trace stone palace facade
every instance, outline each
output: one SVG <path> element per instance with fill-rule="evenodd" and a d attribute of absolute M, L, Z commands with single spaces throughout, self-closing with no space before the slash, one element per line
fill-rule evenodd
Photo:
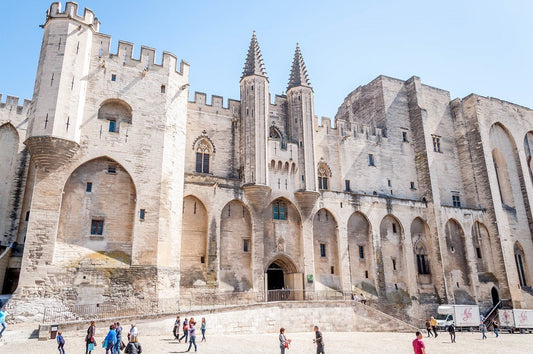
<path fill-rule="evenodd" d="M 68 1 L 63 11 L 60 3 L 53 3 L 47 12 L 33 98 L 19 107 L 17 98 L 9 96 L 0 108 L 0 278 L 4 293 L 14 292 L 12 300 L 19 309 L 29 302 L 35 309 L 54 304 L 120 303 L 175 298 L 210 292 L 256 292 L 284 288 L 294 289 L 291 296 L 304 298 L 318 291 L 364 291 L 417 314 L 443 303 L 477 303 L 486 310 L 500 299 L 511 299 L 515 308 L 533 307 L 533 158 L 533 110 L 504 101 L 473 94 L 452 100 L 447 91 L 425 85 L 415 76 L 406 81 L 381 76 L 347 94 L 333 121 L 315 116 L 313 91 L 299 46 L 295 51 L 286 94 L 270 97 L 269 84 L 255 32 L 251 39 L 240 84 L 240 101 L 197 93 L 189 101 L 189 64 L 164 51 L 160 60 L 155 60 L 155 49 L 141 46 L 140 57 L 134 59 L 132 43 L 120 41 L 115 52 L 110 47 L 111 36 L 99 33 L 99 22 L 90 9 L 79 15 L 77 4 Z"/>

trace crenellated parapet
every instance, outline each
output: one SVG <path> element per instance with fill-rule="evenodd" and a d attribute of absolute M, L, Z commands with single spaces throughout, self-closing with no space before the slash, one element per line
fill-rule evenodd
<path fill-rule="evenodd" d="M 212 95 L 209 103 L 208 98 L 206 94 L 202 92 L 194 92 L 194 99 L 188 103 L 188 107 L 190 110 L 194 110 L 222 115 L 230 117 L 238 117 L 240 114 L 240 108 L 241 102 L 237 100 L 232 99 L 228 99 L 225 107 L 223 103 L 224 98 L 216 95 Z"/>
<path fill-rule="evenodd" d="M 86 25 L 93 29 L 95 32 L 99 32 L 100 21 L 95 16 L 93 11 L 87 8 L 85 8 L 82 16 L 78 15 L 78 4 L 74 2 L 66 2 L 64 11 L 62 11 L 61 4 L 60 2 L 53 2 L 47 12 L 47 17 L 46 21 L 55 18 L 66 18 L 71 19 Z"/>
<path fill-rule="evenodd" d="M 31 100 L 24 99 L 22 105 L 18 105 L 20 100 L 19 97 L 7 95 L 4 103 L 3 98 L 3 94 L 0 93 L 0 110 L 7 111 L 25 116 L 26 115 L 31 104 Z"/>
<path fill-rule="evenodd" d="M 340 137 L 342 143 L 343 143 L 349 140 L 369 140 L 378 143 L 387 138 L 382 129 L 372 125 L 341 121 L 337 120 L 333 121 L 333 125 L 331 118 L 325 117 L 321 117 L 317 129 L 319 133 L 331 136 Z"/>
<path fill-rule="evenodd" d="M 119 40 L 116 52 L 111 52 L 111 36 L 99 33 L 93 37 L 92 56 L 98 58 L 102 61 L 101 65 L 105 67 L 105 61 L 110 60 L 118 62 L 124 66 L 137 66 L 146 72 L 153 70 L 165 69 L 170 73 L 176 73 L 181 76 L 188 77 L 189 65 L 186 61 L 182 60 L 178 63 L 178 59 L 174 54 L 164 51 L 159 62 L 156 57 L 156 49 L 145 46 L 141 46 L 140 54 L 138 58 L 133 57 L 134 48 L 134 44 L 130 42 Z"/>

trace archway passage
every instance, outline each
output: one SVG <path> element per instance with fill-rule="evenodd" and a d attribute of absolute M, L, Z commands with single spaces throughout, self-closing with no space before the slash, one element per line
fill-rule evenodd
<path fill-rule="evenodd" d="M 268 282 L 268 290 L 278 290 L 283 289 L 285 285 L 284 282 L 284 276 L 283 269 L 278 264 L 274 263 L 272 263 L 267 270 Z"/>
<path fill-rule="evenodd" d="M 496 306 L 499 302 L 500 300 L 498 292 L 496 288 L 494 287 L 492 287 L 491 292 L 493 306 Z"/>
<path fill-rule="evenodd" d="M 281 256 L 270 263 L 265 273 L 265 285 L 267 289 L 267 293 L 268 301 L 303 300 L 303 273 L 297 273 L 297 269 L 292 261 L 286 257 Z"/>

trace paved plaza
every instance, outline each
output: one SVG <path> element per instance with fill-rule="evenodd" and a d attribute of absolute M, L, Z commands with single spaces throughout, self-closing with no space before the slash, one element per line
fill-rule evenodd
<path fill-rule="evenodd" d="M 451 344 L 447 333 L 443 333 L 436 338 L 424 338 L 428 353 L 533 353 L 533 334 L 503 334 L 498 338 L 494 338 L 493 333 L 488 333 L 488 340 L 481 340 L 481 333 L 457 333 L 457 343 Z M 411 342 L 415 335 L 409 333 L 373 332 L 325 332 L 324 336 L 326 353 L 392 353 L 397 354 L 412 353 Z M 273 334 L 241 335 L 208 335 L 207 343 L 198 343 L 198 353 L 279 353 L 277 334 Z M 140 339 L 144 354 L 181 353 L 185 352 L 189 346 L 171 339 L 169 335 L 153 336 L 145 336 L 141 334 Z M 48 354 L 57 353 L 55 342 L 51 340 L 42 342 L 33 339 L 22 343 L 6 343 L 4 338 L 0 346 L 0 354 Z M 291 333 L 287 330 L 287 337 L 294 340 L 288 354 L 305 353 L 315 353 L 315 348 L 312 341 L 314 333 Z M 67 343 L 65 347 L 67 354 L 84 354 L 83 332 L 72 332 L 65 334 Z M 99 341 L 103 340 L 104 334 L 101 330 L 96 334 Z M 105 353 L 104 349 L 100 347 L 92 353 Z"/>

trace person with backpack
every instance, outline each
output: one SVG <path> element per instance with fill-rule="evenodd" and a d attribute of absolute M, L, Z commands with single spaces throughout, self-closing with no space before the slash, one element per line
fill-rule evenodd
<path fill-rule="evenodd" d="M 62 332 L 59 331 L 57 336 L 56 339 L 58 345 L 58 349 L 60 354 L 65 354 L 64 346 L 65 344 L 65 340 L 63 336 L 62 337 Z"/>
<path fill-rule="evenodd" d="M 450 335 L 451 341 L 451 343 L 455 343 L 455 336 L 456 338 L 455 330 L 455 326 L 453 322 L 448 326 L 448 331 Z"/>

